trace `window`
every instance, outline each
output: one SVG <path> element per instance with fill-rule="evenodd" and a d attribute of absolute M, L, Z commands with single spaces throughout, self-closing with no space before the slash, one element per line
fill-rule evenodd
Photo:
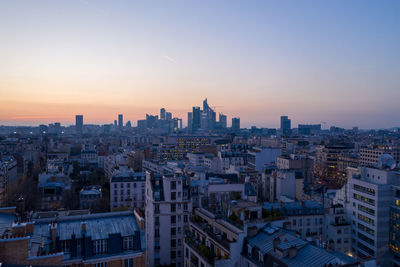
<path fill-rule="evenodd" d="M 117 184 L 114 184 L 114 189 L 118 188 L 117 187 Z"/>
<path fill-rule="evenodd" d="M 176 251 L 171 251 L 171 259 L 175 259 L 176 257 Z"/>
<path fill-rule="evenodd" d="M 176 181 L 171 181 L 171 190 L 176 190 Z"/>
<path fill-rule="evenodd" d="M 184 221 L 185 223 L 188 222 L 188 215 L 184 215 Z"/>
<path fill-rule="evenodd" d="M 170 208 L 171 210 L 171 212 L 176 212 L 176 204 L 171 204 Z"/>
<path fill-rule="evenodd" d="M 120 187 L 123 188 L 124 188 L 124 184 L 122 182 Z"/>
<path fill-rule="evenodd" d="M 160 219 L 157 215 L 157 217 L 155 217 L 155 225 L 160 225 Z"/>
<path fill-rule="evenodd" d="M 171 234 L 172 236 L 176 235 L 176 229 L 177 228 L 173 227 L 171 229 Z"/>
<path fill-rule="evenodd" d="M 176 192 L 171 192 L 171 200 L 176 200 Z"/>
<path fill-rule="evenodd" d="M 133 187 L 136 188 L 136 183 L 133 183 Z"/>
<path fill-rule="evenodd" d="M 354 192 L 353 197 L 356 199 L 365 203 L 375 206 L 375 200 L 373 199 L 368 198 L 355 193 Z"/>
<path fill-rule="evenodd" d="M 184 211 L 187 211 L 188 209 L 188 204 L 186 202 L 184 205 Z"/>
<path fill-rule="evenodd" d="M 127 188 L 130 188 L 130 183 L 127 183 Z"/>
<path fill-rule="evenodd" d="M 375 215 L 375 210 L 369 208 L 359 204 L 358 206 L 358 210 L 365 212 L 371 215 Z"/>
<path fill-rule="evenodd" d="M 175 224 L 176 222 L 176 216 L 171 216 L 171 224 Z"/>
<path fill-rule="evenodd" d="M 176 246 L 176 239 L 171 239 L 171 247 L 175 248 Z"/>
<path fill-rule="evenodd" d="M 133 267 L 134 265 L 134 259 L 132 258 L 130 259 L 125 259 L 124 262 L 124 267 Z"/>
<path fill-rule="evenodd" d="M 366 216 L 359 214 L 358 215 L 358 219 L 369 224 L 373 226 L 375 225 L 375 223 L 373 219 L 369 218 Z"/>
<path fill-rule="evenodd" d="M 153 211 L 157 214 L 160 213 L 159 204 L 155 204 L 155 211 Z"/>
<path fill-rule="evenodd" d="M 96 262 L 95 267 L 107 267 L 107 262 L 103 262 L 101 263 L 97 263 Z"/>
<path fill-rule="evenodd" d="M 133 250 L 134 246 L 134 237 L 132 236 L 127 236 L 129 237 L 124 237 L 123 240 L 123 249 L 126 250 Z"/>
<path fill-rule="evenodd" d="M 353 186 L 354 190 L 368 194 L 373 196 L 375 195 L 375 191 L 374 189 L 365 187 L 360 185 L 354 184 Z"/>
<path fill-rule="evenodd" d="M 158 228 L 156 228 L 155 231 L 155 237 L 158 238 L 160 237 L 160 232 Z"/>
<path fill-rule="evenodd" d="M 95 255 L 99 255 L 107 253 L 107 240 L 105 239 L 101 239 L 103 240 L 95 240 L 94 243 L 94 253 Z"/>

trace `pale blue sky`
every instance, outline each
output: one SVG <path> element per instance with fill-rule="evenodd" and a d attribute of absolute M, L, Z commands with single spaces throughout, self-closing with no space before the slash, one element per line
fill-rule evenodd
<path fill-rule="evenodd" d="M 299 123 L 319 123 L 326 121 L 328 125 L 347 127 L 355 125 L 365 128 L 400 126 L 400 1 L 300 1 L 133 1 L 63 0 L 35 1 L 1 0 L 0 8 L 0 124 L 20 124 L 57 121 L 72 122 L 75 114 L 84 113 L 87 122 L 110 122 L 121 112 L 132 121 L 143 118 L 146 112 L 155 114 L 162 105 L 186 120 L 186 113 L 195 105 L 200 105 L 203 98 L 208 97 L 210 105 L 221 106 L 216 109 L 231 116 L 241 116 L 242 126 L 278 127 L 280 114 L 290 115 L 294 127 Z"/>

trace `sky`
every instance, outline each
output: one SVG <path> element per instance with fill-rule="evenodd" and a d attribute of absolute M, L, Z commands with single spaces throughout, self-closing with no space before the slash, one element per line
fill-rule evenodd
<path fill-rule="evenodd" d="M 111 123 L 122 112 L 125 121 L 130 120 L 136 125 L 136 120 L 144 118 L 146 113 L 157 114 L 162 106 L 185 121 L 192 106 L 201 106 L 204 97 L 219 112 L 228 115 L 228 122 L 233 117 L 241 117 L 241 127 L 279 127 L 279 116 L 288 115 L 292 120 L 292 128 L 299 123 L 324 123 L 341 127 L 384 128 L 400 126 L 400 1 L 341 0 L 333 1 L 308 0 L 250 1 L 172 1 L 166 0 L 152 1 L 52 0 L 1 0 L 0 5 L 0 125 L 34 125 L 59 121 L 63 124 L 74 124 L 75 114 L 84 114 L 84 123 Z"/>

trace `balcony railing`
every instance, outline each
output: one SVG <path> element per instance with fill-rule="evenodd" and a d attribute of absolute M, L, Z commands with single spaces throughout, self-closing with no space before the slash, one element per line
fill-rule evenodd
<path fill-rule="evenodd" d="M 220 235 L 215 234 L 212 230 L 212 228 L 209 224 L 200 222 L 201 221 L 192 220 L 191 223 L 208 235 L 210 238 L 222 246 L 227 250 L 229 251 L 230 249 L 230 243 L 225 237 L 225 239 Z"/>

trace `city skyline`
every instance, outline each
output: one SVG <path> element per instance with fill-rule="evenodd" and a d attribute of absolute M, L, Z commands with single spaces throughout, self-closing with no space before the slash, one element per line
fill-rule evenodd
<path fill-rule="evenodd" d="M 203 3 L 154 2 L 158 5 L 117 2 L 111 6 L 103 1 L 65 1 L 57 2 L 1 1 L 0 6 L 0 22 L 8 27 L 1 28 L 0 57 L 0 125 L 34 125 L 59 121 L 63 124 L 73 124 L 75 114 L 83 114 L 87 123 L 111 123 L 120 114 L 124 114 L 125 120 L 135 122 L 149 114 L 158 114 L 160 108 L 165 107 L 177 117 L 183 118 L 185 126 L 188 111 L 206 97 L 217 107 L 215 112 L 227 114 L 229 122 L 233 117 L 240 117 L 242 127 L 252 126 L 278 128 L 280 115 L 289 115 L 294 127 L 302 123 L 323 123 L 348 128 L 355 126 L 365 129 L 399 127 L 398 112 L 400 60 L 399 2 L 386 0 L 383 4 L 370 1 L 334 2 L 321 4 L 317 1 L 268 3 L 258 2 L 249 5 L 238 2 Z"/>

